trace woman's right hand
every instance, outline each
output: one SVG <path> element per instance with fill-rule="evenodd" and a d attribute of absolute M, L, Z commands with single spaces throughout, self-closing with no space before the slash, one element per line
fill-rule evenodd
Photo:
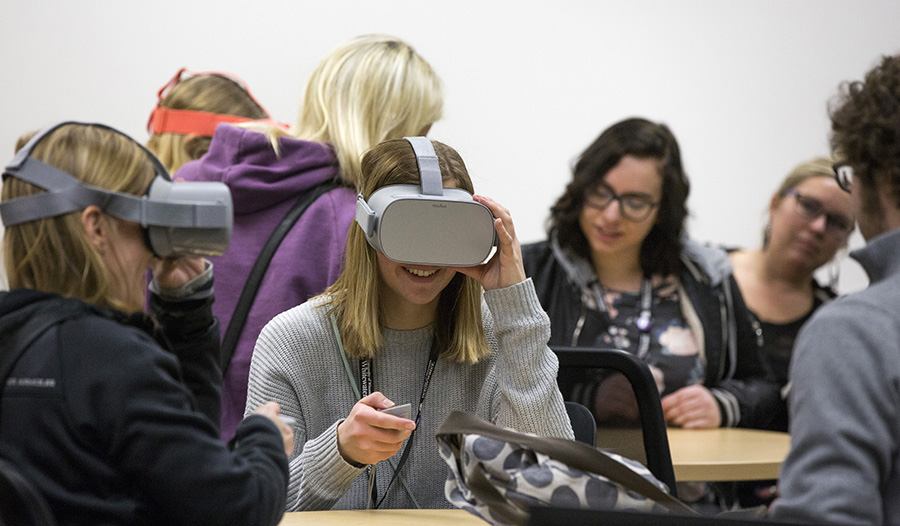
<path fill-rule="evenodd" d="M 343 458 L 351 463 L 362 464 L 375 464 L 396 454 L 415 427 L 414 421 L 383 413 L 378 410 L 391 407 L 395 405 L 381 393 L 376 391 L 360 400 L 355 404 L 347 418 L 339 424 L 337 430 L 338 448 Z"/>

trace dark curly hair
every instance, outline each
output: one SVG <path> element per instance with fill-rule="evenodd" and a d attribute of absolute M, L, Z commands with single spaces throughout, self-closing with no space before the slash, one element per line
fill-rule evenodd
<path fill-rule="evenodd" d="M 831 146 L 836 155 L 845 158 L 853 168 L 855 180 L 867 189 L 874 189 L 876 179 L 882 179 L 889 184 L 895 204 L 900 208 L 900 56 L 883 56 L 880 64 L 867 73 L 863 81 L 846 82 L 842 85 L 838 98 L 831 103 L 830 114 L 832 125 Z"/>
<path fill-rule="evenodd" d="M 679 267 L 685 219 L 688 214 L 686 203 L 689 192 L 689 183 L 683 168 L 678 143 L 668 127 L 642 118 L 630 118 L 610 126 L 582 153 L 574 167 L 573 178 L 553 207 L 547 225 L 548 235 L 556 237 L 561 247 L 569 249 L 590 261 L 589 244 L 579 225 L 579 219 L 586 196 L 604 181 L 607 173 L 618 164 L 624 156 L 629 155 L 642 159 L 654 159 L 658 161 L 659 170 L 663 180 L 661 201 L 656 222 L 642 243 L 640 254 L 640 264 L 645 275 L 676 273 Z"/>

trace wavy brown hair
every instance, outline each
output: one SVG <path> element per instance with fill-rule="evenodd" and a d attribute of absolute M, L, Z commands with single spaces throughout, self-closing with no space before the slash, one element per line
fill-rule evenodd
<path fill-rule="evenodd" d="M 578 223 L 586 197 L 604 181 L 607 174 L 627 155 L 642 159 L 656 160 L 662 179 L 662 193 L 656 222 L 642 243 L 640 253 L 640 264 L 645 275 L 675 273 L 679 268 L 683 234 L 688 213 L 686 202 L 689 192 L 689 182 L 682 165 L 679 146 L 674 136 L 667 126 L 639 118 L 630 118 L 614 124 L 605 130 L 580 156 L 574 167 L 573 178 L 562 195 L 553 206 L 547 226 L 549 236 L 556 238 L 561 246 L 590 261 L 590 247 Z"/>

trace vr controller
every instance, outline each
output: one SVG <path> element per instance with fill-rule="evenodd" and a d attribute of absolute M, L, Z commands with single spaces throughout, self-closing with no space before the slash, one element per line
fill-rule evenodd
<path fill-rule="evenodd" d="M 486 262 L 497 244 L 497 236 L 493 224 L 493 216 L 487 207 L 475 201 L 467 191 L 455 188 L 444 188 L 437 156 L 430 140 L 424 137 L 404 137 L 413 146 L 422 185 L 388 185 L 373 192 L 368 201 L 360 194 L 357 200 L 356 221 L 361 227 L 370 246 L 392 260 L 401 263 L 456 267 L 475 266 Z"/>
<path fill-rule="evenodd" d="M 6 227 L 47 217 L 52 217 L 84 209 L 92 204 L 100 207 L 105 213 L 121 219 L 140 223 L 144 230 L 145 241 L 152 252 L 159 257 L 196 256 L 219 256 L 227 249 L 232 229 L 233 207 L 230 191 L 226 185 L 216 182 L 191 182 L 173 183 L 166 169 L 150 151 L 135 141 L 140 148 L 145 151 L 154 168 L 156 175 L 144 196 L 135 196 L 84 184 L 69 174 L 31 157 L 33 150 L 48 134 L 66 124 L 79 124 L 99 127 L 127 137 L 124 133 L 105 125 L 67 121 L 49 127 L 36 134 L 15 156 L 3 171 L 3 178 L 15 177 L 46 190 L 46 192 L 18 198 L 0 203 L 0 219 Z"/>

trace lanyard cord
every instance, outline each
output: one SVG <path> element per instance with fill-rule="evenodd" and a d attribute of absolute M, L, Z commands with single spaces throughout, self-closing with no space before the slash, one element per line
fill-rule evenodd
<path fill-rule="evenodd" d="M 334 315 L 330 315 L 331 322 L 336 341 L 338 345 L 340 355 L 352 389 L 358 400 L 363 397 L 360 396 L 360 390 L 357 384 L 351 369 L 342 343 L 342 339 Z M 387 460 L 394 471 L 395 477 L 399 476 L 400 481 L 416 509 L 421 509 L 421 507 L 408 485 L 404 477 L 399 475 L 399 471 L 392 458 Z M 367 471 L 367 475 L 371 477 L 369 487 L 373 488 L 374 474 L 373 466 L 368 466 Z M 373 497 L 371 489 L 368 492 L 369 498 Z M 418 411 L 421 412 L 421 403 Z M 411 442 L 412 433 L 408 442 Z M 418 416 L 416 421 L 418 429 Z M 432 347 L 432 353 L 434 353 L 434 347 Z M 433 369 L 432 365 L 429 369 Z M 428 379 L 430 382 L 430 374 Z M 367 509 L 369 505 L 367 502 Z"/>
<path fill-rule="evenodd" d="M 652 324 L 652 285 L 651 280 L 647 277 L 643 277 L 641 284 L 641 311 L 635 323 L 641 334 L 639 347 L 637 356 L 643 359 L 649 350 L 650 344 L 650 331 Z M 610 310 L 605 298 L 605 290 L 599 282 L 595 281 L 592 287 L 598 308 L 605 318 L 607 323 L 608 331 L 612 326 L 612 320 L 609 313 Z"/>
<path fill-rule="evenodd" d="M 369 473 L 370 479 L 370 487 L 369 496 L 375 503 L 374 508 L 378 509 L 387 495 L 390 487 L 407 461 L 417 429 L 420 423 L 424 402 L 437 361 L 437 350 L 433 341 L 423 382 L 423 386 L 417 408 L 417 413 L 415 419 L 416 427 L 411 433 L 397 466 L 394 469 L 393 474 L 379 501 L 377 497 L 377 488 L 375 481 L 374 465 Z M 360 360 L 360 376 L 364 397 L 372 392 L 373 387 L 371 359 Z"/>

